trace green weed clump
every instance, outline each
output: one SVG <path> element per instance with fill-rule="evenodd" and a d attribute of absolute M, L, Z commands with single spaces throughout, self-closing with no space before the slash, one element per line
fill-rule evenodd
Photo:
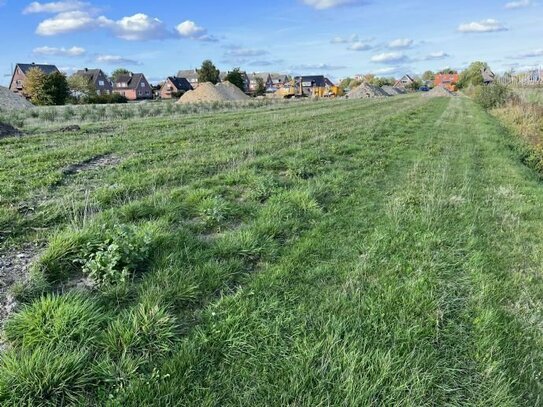
<path fill-rule="evenodd" d="M 103 321 L 103 311 L 96 303 L 81 294 L 72 293 L 65 295 L 49 294 L 26 306 L 12 318 L 8 321 L 5 327 L 5 335 L 11 345 L 24 349 L 33 349 L 43 345 L 52 346 L 64 345 L 68 347 L 76 347 L 92 341 L 99 331 L 99 328 Z"/>
<path fill-rule="evenodd" d="M 33 349 L 11 350 L 2 355 L 0 363 L 0 404 L 4 406 L 59 406 L 84 405 L 86 396 L 101 383 L 101 378 L 93 366 L 94 360 L 93 352 L 85 348 L 74 350 L 41 346 Z"/>
<path fill-rule="evenodd" d="M 82 249 L 80 261 L 82 265 L 82 271 L 89 277 L 100 287 L 108 287 L 126 284 L 145 263 L 148 259 L 149 254 L 152 242 L 152 236 L 146 231 L 140 232 L 135 226 L 121 225 L 115 225 L 111 228 L 103 227 L 102 240 L 98 243 L 90 242 Z"/>

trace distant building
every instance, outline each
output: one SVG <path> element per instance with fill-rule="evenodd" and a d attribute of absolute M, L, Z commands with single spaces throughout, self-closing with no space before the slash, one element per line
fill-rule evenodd
<path fill-rule="evenodd" d="M 192 69 L 190 70 L 181 70 L 177 73 L 176 77 L 180 78 L 184 78 L 190 83 L 194 90 L 198 87 L 199 83 L 198 77 L 198 73 L 196 69 Z"/>
<path fill-rule="evenodd" d="M 488 68 L 483 68 L 481 71 L 482 77 L 483 75 L 483 80 L 484 84 L 488 85 L 493 83 L 495 80 L 495 74 L 487 67 Z"/>
<path fill-rule="evenodd" d="M 459 75 L 460 74 L 457 73 L 453 74 L 436 74 L 434 80 L 434 87 L 438 87 L 439 86 L 447 89 L 451 91 L 456 91 L 456 84 L 458 83 L 459 79 Z"/>
<path fill-rule="evenodd" d="M 129 74 L 120 75 L 115 82 L 113 88 L 113 92 L 124 96 L 129 100 L 153 99 L 153 91 L 148 81 L 142 73 L 131 73 Z"/>
<path fill-rule="evenodd" d="M 189 81 L 185 78 L 175 77 L 168 77 L 162 86 L 160 90 L 160 99 L 170 99 L 174 97 L 174 95 L 179 95 L 190 90 L 193 90 L 193 88 Z"/>
<path fill-rule="evenodd" d="M 24 64 L 18 63 L 15 67 L 10 84 L 9 89 L 13 92 L 24 96 L 24 87 L 27 76 L 29 70 L 33 68 L 37 68 L 47 75 L 55 72 L 59 72 L 58 68 L 54 65 L 37 64 L 33 63 L 29 64 Z"/>
<path fill-rule="evenodd" d="M 85 69 L 77 71 L 75 75 L 84 77 L 88 79 L 89 83 L 93 86 L 96 91 L 97 95 L 107 95 L 111 94 L 113 90 L 113 86 L 111 82 L 105 73 L 100 69 L 91 69 L 85 68 Z"/>
<path fill-rule="evenodd" d="M 415 79 L 409 75 L 407 74 L 400 78 L 394 85 L 394 87 L 405 88 L 406 88 L 415 83 Z"/>
<path fill-rule="evenodd" d="M 249 76 L 249 91 L 252 92 L 256 91 L 257 85 L 257 78 L 261 78 L 264 84 L 267 93 L 272 93 L 276 91 L 284 86 L 290 81 L 287 75 L 280 74 L 276 73 L 254 73 Z"/>
<path fill-rule="evenodd" d="M 302 88 L 302 91 L 305 96 L 313 96 L 313 88 L 325 88 L 330 87 L 334 85 L 329 79 L 322 75 L 313 75 L 311 76 L 303 76 L 295 77 L 294 79 L 297 89 Z"/>

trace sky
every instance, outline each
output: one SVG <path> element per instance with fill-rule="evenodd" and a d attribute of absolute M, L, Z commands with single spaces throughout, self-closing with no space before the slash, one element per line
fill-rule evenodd
<path fill-rule="evenodd" d="M 204 59 L 211 59 L 222 71 L 238 67 L 248 72 L 279 72 L 293 74 L 324 74 L 335 80 L 357 74 L 373 73 L 379 76 L 399 77 L 406 73 L 419 74 L 427 70 L 440 70 L 445 68 L 464 69 L 471 61 L 484 60 L 497 72 L 513 69 L 520 71 L 543 64 L 543 0 L 457 0 L 453 2 L 373 0 L 278 0 L 270 1 L 248 0 L 119 0 L 113 1 L 91 0 L 66 0 L 33 2 L 24 0 L 0 0 L 0 37 L 4 39 L 0 61 L 0 84 L 8 85 L 13 64 L 34 62 L 54 64 L 69 75 L 79 68 L 100 68 L 109 73 L 120 66 L 146 75 L 151 82 L 158 82 L 182 69 L 198 68 Z"/>

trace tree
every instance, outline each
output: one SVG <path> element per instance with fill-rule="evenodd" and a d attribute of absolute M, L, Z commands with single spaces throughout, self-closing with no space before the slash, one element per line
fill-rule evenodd
<path fill-rule="evenodd" d="M 257 96 L 261 96 L 265 95 L 266 91 L 266 89 L 265 84 L 263 78 L 259 77 L 258 77 L 256 79 L 256 84 L 255 95 Z"/>
<path fill-rule="evenodd" d="M 36 105 L 44 105 L 48 104 L 48 100 L 47 95 L 45 91 L 45 85 L 47 76 L 40 68 L 34 67 L 29 70 L 26 76 L 24 91 L 25 95 L 30 98 L 31 102 Z"/>
<path fill-rule="evenodd" d="M 96 90 L 90 81 L 89 78 L 82 75 L 75 74 L 68 78 L 68 83 L 71 93 L 75 98 L 79 99 L 83 98 L 87 98 L 94 94 L 96 94 Z"/>
<path fill-rule="evenodd" d="M 205 60 L 202 64 L 201 69 L 197 70 L 199 83 L 210 82 L 213 84 L 217 84 L 220 80 L 220 72 L 214 65 L 211 60 Z"/>
<path fill-rule="evenodd" d="M 49 104 L 56 105 L 64 105 L 69 96 L 70 91 L 66 75 L 60 72 L 54 72 L 46 76 L 45 85 L 45 91 L 48 97 Z"/>
<path fill-rule="evenodd" d="M 422 74 L 422 79 L 426 81 L 434 81 L 435 77 L 435 73 L 430 70 L 427 71 Z"/>
<path fill-rule="evenodd" d="M 110 77 L 110 79 L 114 82 L 116 82 L 118 77 L 122 75 L 126 75 L 130 74 L 130 71 L 124 68 L 118 68 L 113 71 Z"/>
<path fill-rule="evenodd" d="M 225 80 L 231 83 L 236 86 L 245 93 L 245 82 L 242 74 L 240 70 L 240 68 L 235 68 L 226 75 Z"/>
<path fill-rule="evenodd" d="M 348 77 L 344 79 L 343 79 L 340 84 L 339 86 L 343 89 L 349 88 L 349 86 L 352 80 L 352 78 Z"/>
<path fill-rule="evenodd" d="M 413 79 L 415 80 L 411 83 L 407 85 L 407 88 L 411 90 L 416 91 L 422 86 L 423 86 L 423 82 L 419 79 Z"/>
<path fill-rule="evenodd" d="M 489 68 L 488 64 L 485 62 L 478 61 L 472 63 L 469 67 L 460 74 L 459 81 L 457 85 L 458 88 L 465 88 L 471 85 L 474 86 L 484 85 L 484 80 L 482 74 L 482 70 Z"/>

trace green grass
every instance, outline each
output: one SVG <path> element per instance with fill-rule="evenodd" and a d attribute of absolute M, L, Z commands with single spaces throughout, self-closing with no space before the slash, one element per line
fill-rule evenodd
<path fill-rule="evenodd" d="M 514 136 L 468 98 L 428 99 L 414 95 L 381 100 L 320 102 L 245 108 L 239 111 L 191 115 L 88 124 L 77 134 L 48 133 L 0 141 L 0 238 L 4 251 L 30 240 L 42 241 L 46 248 L 32 271 L 36 282 L 18 290 L 27 304 L 7 323 L 5 335 L 10 347 L 0 359 L 0 400 L 4 405 L 217 406 L 534 406 L 543 403 L 542 371 L 543 367 L 543 278 L 543 189 L 536 173 L 522 163 Z M 86 273 L 85 262 L 103 258 L 105 252 L 112 256 L 105 274 L 114 276 L 91 291 L 70 292 L 70 282 Z M 67 174 L 65 167 L 106 154 L 113 154 L 122 160 L 114 166 Z"/>

